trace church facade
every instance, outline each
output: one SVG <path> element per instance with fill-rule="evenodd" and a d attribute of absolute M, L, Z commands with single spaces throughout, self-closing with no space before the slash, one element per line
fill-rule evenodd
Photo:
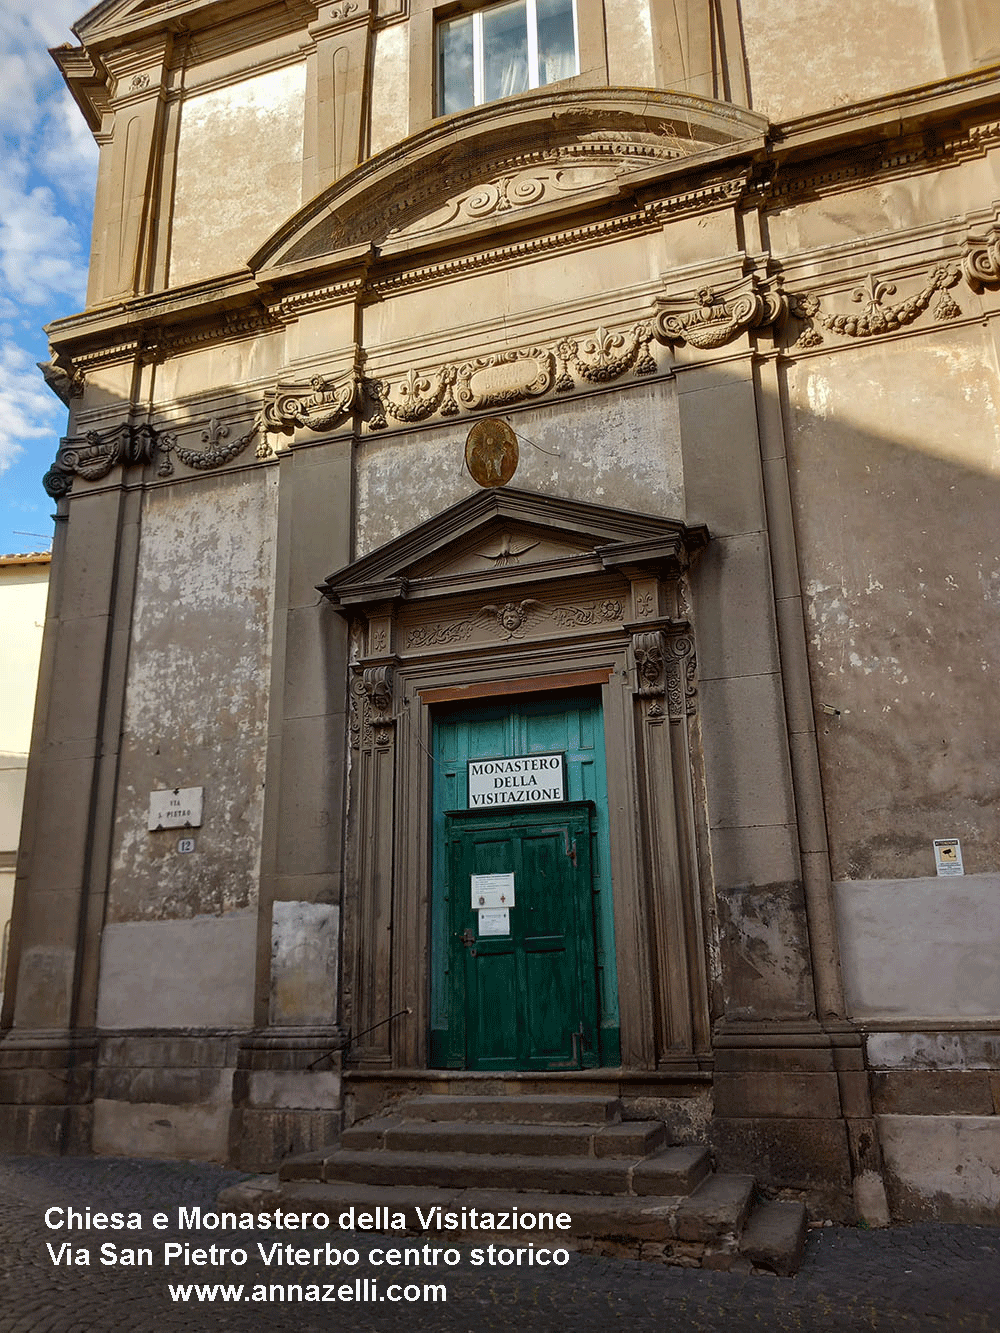
<path fill-rule="evenodd" d="M 68 402 L 68 432 L 46 477 L 57 533 L 0 1035 L 0 1128 L 13 1150 L 200 1156 L 255 1169 L 333 1141 L 344 1126 L 416 1092 L 593 1090 L 666 1122 L 675 1141 L 709 1143 L 719 1164 L 806 1196 L 826 1217 L 994 1219 L 1000 1196 L 1000 807 L 997 776 L 1000 438 L 1000 57 L 988 4 L 965 0 L 775 4 L 768 0 L 536 0 L 481 6 L 418 0 L 103 0 L 53 54 L 102 149 L 87 309 L 50 327 L 49 381 Z"/>

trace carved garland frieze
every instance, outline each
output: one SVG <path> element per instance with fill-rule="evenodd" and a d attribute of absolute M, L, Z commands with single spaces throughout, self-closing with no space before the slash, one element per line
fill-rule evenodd
<path fill-rule="evenodd" d="M 260 418 L 256 420 L 245 434 L 226 444 L 231 429 L 213 418 L 201 433 L 202 442 L 210 447 L 200 450 L 190 449 L 178 444 L 176 432 L 159 431 L 149 424 L 125 423 L 104 432 L 90 431 L 82 439 L 68 438 L 63 441 L 53 465 L 43 478 L 43 486 L 51 497 L 56 499 L 69 494 L 75 475 L 90 481 L 102 480 L 118 465 L 146 465 L 152 463 L 158 454 L 160 459 L 157 474 L 163 478 L 174 474 L 172 455 L 194 470 L 208 470 L 223 466 L 244 452 L 260 430 Z M 257 448 L 257 458 L 263 458 L 270 452 L 265 440 Z"/>
<path fill-rule="evenodd" d="M 602 327 L 598 328 L 593 338 L 586 340 L 581 347 L 575 339 L 564 339 L 557 346 L 556 350 L 562 369 L 555 387 L 560 393 L 571 390 L 577 386 L 570 368 L 579 380 L 589 384 L 605 384 L 632 370 L 637 376 L 655 373 L 657 365 L 648 348 L 653 338 L 653 328 L 647 323 L 636 324 L 626 334 L 612 334 Z"/>
<path fill-rule="evenodd" d="M 159 469 L 159 476 L 171 475 L 173 471 L 170 455 L 174 455 L 187 466 L 195 470 L 208 470 L 220 467 L 240 456 L 248 447 L 260 429 L 260 419 L 256 420 L 245 434 L 226 444 L 231 429 L 213 417 L 206 428 L 201 431 L 201 441 L 209 447 L 201 450 L 191 449 L 178 445 L 176 433 L 160 433 L 160 444 L 164 459 Z M 258 448 L 258 457 L 265 456 Z"/>
<path fill-rule="evenodd" d="M 817 329 L 817 324 L 828 331 L 850 338 L 865 338 L 893 332 L 912 323 L 929 307 L 934 296 L 938 294 L 933 313 L 936 320 L 952 319 L 962 314 L 961 309 L 949 293 L 961 277 L 959 269 L 949 266 L 939 266 L 931 272 L 924 287 L 915 295 L 895 304 L 886 303 L 886 298 L 896 295 L 896 284 L 881 281 L 871 274 L 865 285 L 852 293 L 852 300 L 865 308 L 858 314 L 829 314 L 821 311 L 819 298 L 811 294 L 795 295 L 790 300 L 791 312 L 806 325 L 794 345 L 807 348 L 819 345 L 823 340 Z"/>
<path fill-rule="evenodd" d="M 586 604 L 559 604 L 548 606 L 533 598 L 484 605 L 476 614 L 454 621 L 446 621 L 411 627 L 404 642 L 407 649 L 447 646 L 467 641 L 484 619 L 500 640 L 506 642 L 522 638 L 536 622 L 548 619 L 564 630 L 607 625 L 620 622 L 624 613 L 624 601 L 619 598 L 610 597 Z"/>

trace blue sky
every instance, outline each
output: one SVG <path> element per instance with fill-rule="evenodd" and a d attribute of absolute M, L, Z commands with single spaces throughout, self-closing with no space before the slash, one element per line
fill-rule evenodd
<path fill-rule="evenodd" d="M 47 49 L 74 39 L 69 26 L 89 8 L 78 0 L 5 0 L 0 12 L 0 130 L 3 140 L 0 180 L 0 553 L 47 549 L 55 506 L 40 484 L 66 429 L 67 410 L 46 386 L 35 363 L 49 358 L 42 324 L 83 307 L 97 156 L 92 138 Z"/>

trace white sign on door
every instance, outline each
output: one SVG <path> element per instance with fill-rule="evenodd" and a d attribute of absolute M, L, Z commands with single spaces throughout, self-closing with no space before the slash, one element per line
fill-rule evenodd
<path fill-rule="evenodd" d="M 482 760 L 470 760 L 468 766 L 468 809 L 474 809 L 513 805 L 538 804 L 565 800 L 565 772 L 564 757 L 561 753 Z"/>
<path fill-rule="evenodd" d="M 510 935 L 510 915 L 508 909 L 493 909 L 491 910 L 479 910 L 478 915 L 478 933 L 480 937 Z"/>

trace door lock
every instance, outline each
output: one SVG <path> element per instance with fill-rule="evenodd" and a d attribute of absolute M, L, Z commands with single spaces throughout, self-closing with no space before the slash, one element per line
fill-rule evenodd
<path fill-rule="evenodd" d="M 477 957 L 477 951 L 474 947 L 477 941 L 476 933 L 470 928 L 466 928 L 459 937 L 464 946 L 469 949 L 472 957 Z"/>

